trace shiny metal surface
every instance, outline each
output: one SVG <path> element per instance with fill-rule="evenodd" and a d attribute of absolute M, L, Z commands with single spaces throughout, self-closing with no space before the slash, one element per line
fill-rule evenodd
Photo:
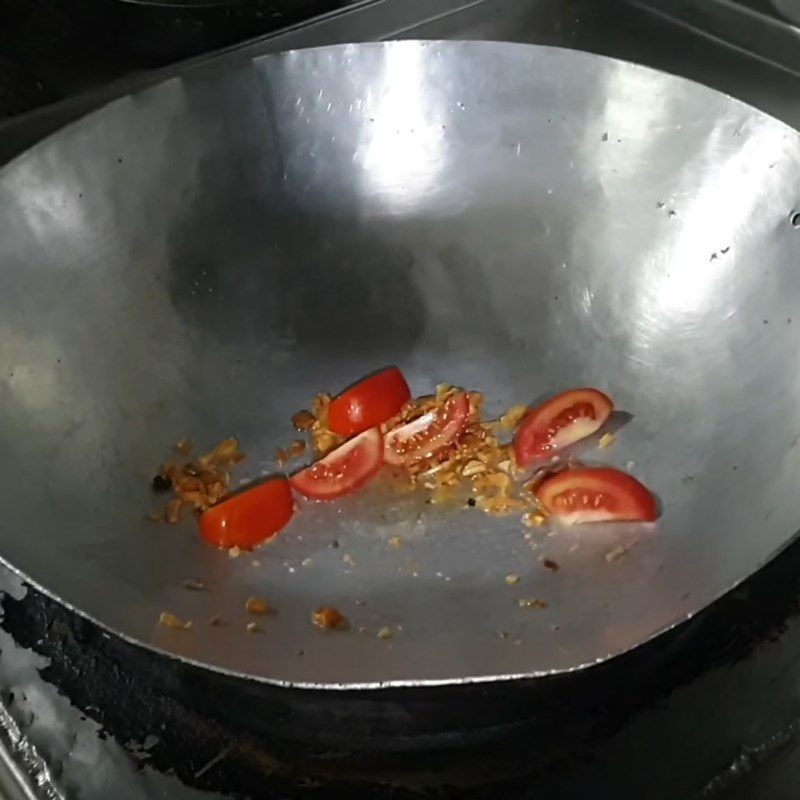
<path fill-rule="evenodd" d="M 781 123 L 709 89 L 641 67 L 568 50 L 496 44 L 406 43 L 336 47 L 263 58 L 225 71 L 197 72 L 114 103 L 38 146 L 0 172 L 0 412 L 6 511 L 0 533 L 2 557 L 51 593 L 126 637 L 218 669 L 276 682 L 341 687 L 489 679 L 576 669 L 623 652 L 695 612 L 757 568 L 791 539 L 800 525 L 794 492 L 800 473 L 796 361 L 800 319 L 791 324 L 800 283 L 794 268 L 800 234 L 791 224 L 800 174 L 798 135 Z M 251 455 L 246 471 L 270 470 L 273 447 L 291 437 L 288 419 L 316 390 L 339 387 L 365 370 L 389 361 L 401 364 L 420 392 L 445 379 L 487 391 L 491 410 L 573 384 L 597 384 L 635 416 L 605 458 L 633 471 L 661 495 L 663 519 L 620 562 L 606 563 L 606 552 L 641 532 L 624 528 L 542 534 L 528 541 L 519 522 L 404 503 L 387 507 L 369 496 L 301 513 L 282 537 L 252 558 L 231 559 L 200 545 L 190 524 L 178 531 L 143 522 L 152 472 L 173 440 L 185 434 L 206 445 L 234 432 Z M 308 624 L 309 611 L 320 604 L 336 604 L 351 620 L 351 632 L 324 636 Z M 280 609 L 258 636 L 245 634 L 244 599 L 257 592 Z M 155 620 L 164 609 L 195 622 L 191 633 L 160 630 Z M 211 591 L 190 593 L 180 586 L 185 577 L 203 580 Z M 519 608 L 521 596 L 547 600 L 544 612 Z M 542 569 L 542 555 L 560 561 L 558 574 Z M 216 629 L 205 622 L 217 613 L 232 624 Z M 388 643 L 374 636 L 386 624 L 396 633 Z M 396 534 L 407 542 L 399 552 L 386 544 Z M 514 588 L 503 581 L 509 571 L 523 578 Z"/>

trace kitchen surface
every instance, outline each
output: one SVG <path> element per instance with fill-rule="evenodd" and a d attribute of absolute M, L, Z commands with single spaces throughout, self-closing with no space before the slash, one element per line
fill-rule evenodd
<path fill-rule="evenodd" d="M 535 797 L 702 798 L 780 800 L 797 797 L 800 774 L 800 542 L 795 542 L 766 567 L 692 620 L 623 658 L 597 668 L 574 702 L 544 702 L 531 715 L 537 719 L 514 738 L 478 752 L 411 752 L 376 761 L 358 753 L 320 752 L 269 739 L 247 719 L 259 705 L 254 699 L 226 693 L 224 703 L 205 697 L 202 675 L 164 670 L 155 656 L 120 642 L 33 589 L 7 568 L 0 568 L 3 616 L 0 643 L 0 796 L 9 800 L 197 798 L 321 798 L 346 794 L 353 798 Z M 290 49 L 393 38 L 504 40 L 575 48 L 644 64 L 698 81 L 740 99 L 800 129 L 799 1 L 789 0 L 406 0 L 247 2 L 152 10 L 110 0 L 62 2 L 51 0 L 0 0 L 0 159 L 7 160 L 52 131 L 108 101 L 181 72 Z"/>

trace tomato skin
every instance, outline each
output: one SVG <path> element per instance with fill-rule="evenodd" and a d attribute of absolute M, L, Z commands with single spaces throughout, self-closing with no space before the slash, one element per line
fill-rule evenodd
<path fill-rule="evenodd" d="M 613 521 L 654 521 L 658 515 L 657 505 L 654 497 L 646 487 L 630 475 L 610 467 L 567 469 L 544 480 L 535 490 L 536 498 L 546 513 L 568 524 Z"/>
<path fill-rule="evenodd" d="M 426 414 L 387 433 L 384 440 L 384 459 L 387 463 L 397 466 L 409 466 L 456 441 L 469 422 L 470 406 L 467 393 L 461 392 L 450 397 L 442 407 Z"/>
<path fill-rule="evenodd" d="M 371 479 L 379 470 L 383 461 L 383 439 L 378 428 L 371 428 L 341 445 L 323 458 L 297 473 L 290 478 L 291 487 L 299 493 L 309 498 L 319 500 L 332 500 L 355 491 Z"/>
<path fill-rule="evenodd" d="M 380 425 L 399 412 L 402 407 L 411 397 L 410 389 L 401 371 L 396 367 L 389 367 L 362 379 L 332 400 L 328 410 L 328 426 L 331 431 L 344 436 L 353 436 L 366 430 Z"/>
<path fill-rule="evenodd" d="M 552 454 L 596 432 L 607 420 L 613 409 L 613 403 L 607 395 L 594 388 L 569 389 L 528 412 L 521 420 L 514 437 L 514 454 L 518 465 L 523 467 L 538 459 Z"/>
<path fill-rule="evenodd" d="M 283 476 L 277 476 L 266 480 L 233 495 L 201 513 L 198 520 L 199 530 L 202 538 L 211 545 L 221 548 L 238 547 L 242 549 L 250 549 L 274 537 L 290 520 L 294 511 L 294 504 L 288 480 Z"/>

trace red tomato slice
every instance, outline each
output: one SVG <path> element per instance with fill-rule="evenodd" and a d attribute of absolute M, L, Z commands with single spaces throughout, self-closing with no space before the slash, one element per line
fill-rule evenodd
<path fill-rule="evenodd" d="M 411 397 L 410 389 L 401 371 L 396 367 L 390 367 L 368 376 L 344 391 L 331 401 L 328 412 L 328 426 L 331 431 L 348 437 L 378 426 L 399 412 L 402 407 Z"/>
<path fill-rule="evenodd" d="M 377 473 L 382 463 L 383 449 L 383 440 L 378 429 L 373 427 L 341 445 L 323 458 L 289 478 L 292 488 L 304 496 L 319 500 L 330 500 L 347 494 L 359 488 Z"/>
<path fill-rule="evenodd" d="M 288 480 L 282 476 L 272 478 L 235 494 L 201 513 L 199 520 L 199 530 L 203 539 L 216 547 L 227 548 L 235 546 L 244 549 L 251 549 L 276 535 L 289 521 L 293 514 L 294 504 Z"/>
<path fill-rule="evenodd" d="M 613 468 L 581 468 L 572 470 L 565 470 L 546 479 L 536 488 L 536 498 L 547 513 L 568 524 L 613 521 L 654 521 L 657 516 L 656 502 L 649 490 L 633 477 Z"/>
<path fill-rule="evenodd" d="M 458 439 L 469 421 L 470 409 L 468 397 L 463 392 L 450 397 L 443 406 L 387 433 L 384 440 L 384 459 L 387 463 L 399 466 L 409 466 L 445 447 Z"/>
<path fill-rule="evenodd" d="M 605 394 L 593 388 L 572 389 L 558 395 L 536 408 L 529 411 L 522 419 L 514 437 L 514 452 L 518 466 L 526 466 L 536 459 L 549 455 L 594 433 L 605 423 L 613 409 L 613 403 Z"/>

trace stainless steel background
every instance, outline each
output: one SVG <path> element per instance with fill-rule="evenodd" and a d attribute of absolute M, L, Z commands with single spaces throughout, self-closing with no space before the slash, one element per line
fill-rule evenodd
<path fill-rule="evenodd" d="M 266 57 L 225 70 L 199 71 L 114 103 L 35 148 L 0 173 L 0 414 L 5 514 L 0 536 L 3 557 L 37 584 L 122 635 L 215 668 L 297 685 L 363 686 L 492 678 L 575 669 L 624 651 L 706 605 L 786 545 L 800 525 L 794 494 L 800 472 L 796 313 L 798 236 L 791 223 L 800 172 L 797 134 L 762 113 L 696 84 L 612 59 L 549 48 L 493 44 L 405 43 L 338 47 Z M 253 564 L 202 547 L 189 523 L 179 531 L 142 522 L 150 476 L 171 441 L 185 434 L 206 445 L 235 432 L 251 455 L 246 470 L 268 469 L 273 447 L 292 437 L 287 418 L 317 390 L 341 386 L 363 371 L 387 362 L 401 363 L 419 392 L 444 379 L 487 391 L 493 409 L 569 385 L 588 382 L 608 390 L 635 418 L 604 457 L 633 471 L 660 494 L 666 511 L 656 530 L 614 565 L 603 556 L 632 529 L 587 530 L 526 541 L 519 522 L 403 504 L 387 507 L 367 497 L 305 512 Z M 352 632 L 325 636 L 308 625 L 308 613 L 318 604 L 336 604 L 351 618 Z M 244 599 L 262 593 L 280 610 L 259 635 L 245 635 Z M 192 633 L 164 631 L 154 623 L 164 608 L 195 622 Z M 207 582 L 210 592 L 189 593 L 179 585 L 187 576 Z M 519 609 L 520 596 L 547 600 L 547 611 Z M 543 554 L 563 564 L 555 576 L 540 567 Z M 225 629 L 204 624 L 214 613 L 232 621 Z M 384 624 L 396 630 L 390 643 L 374 637 Z M 386 546 L 393 534 L 407 539 L 399 552 Z M 516 588 L 502 580 L 509 571 L 523 576 Z"/>

